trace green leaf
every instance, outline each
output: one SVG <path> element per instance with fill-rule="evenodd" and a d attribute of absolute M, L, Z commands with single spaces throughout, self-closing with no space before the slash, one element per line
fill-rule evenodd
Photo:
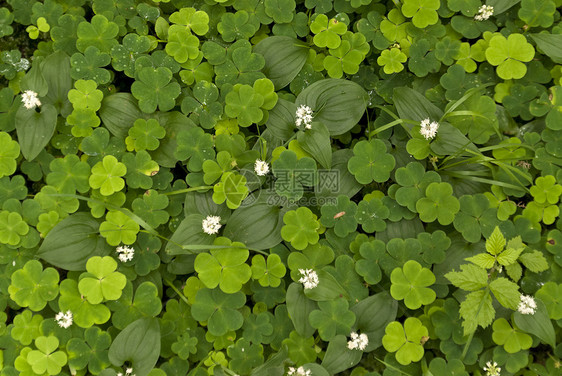
<path fill-rule="evenodd" d="M 557 4 L 551 0 L 521 0 L 521 7 L 518 12 L 518 15 L 520 19 L 526 22 L 529 27 L 533 27 L 540 26 L 544 28 L 549 28 L 553 23 Z"/>
<path fill-rule="evenodd" d="M 358 182 L 362 184 L 368 184 L 374 181 L 381 183 L 386 181 L 390 178 L 390 173 L 395 166 L 396 162 L 393 156 L 387 153 L 386 145 L 380 139 L 373 139 L 369 141 L 364 140 L 357 143 L 353 149 L 354 156 L 348 162 L 348 169 L 355 177 Z"/>
<path fill-rule="evenodd" d="M 459 312 L 463 319 L 464 336 L 476 330 L 478 325 L 485 328 L 491 324 L 495 316 L 495 310 L 492 304 L 492 298 L 487 288 L 469 293 L 461 304 L 460 307 Z"/>
<path fill-rule="evenodd" d="M 73 313 L 74 324 L 82 328 L 88 328 L 96 324 L 103 324 L 107 322 L 111 316 L 110 310 L 105 305 L 101 304 L 94 305 L 88 302 L 80 293 L 78 289 L 78 285 L 75 280 L 65 279 L 60 283 L 60 289 L 59 308 L 65 312 L 69 310 Z"/>
<path fill-rule="evenodd" d="M 93 304 L 98 304 L 105 300 L 115 300 L 119 299 L 126 284 L 126 277 L 121 273 L 115 271 L 117 268 L 117 262 L 110 256 L 99 257 L 95 256 L 89 259 L 86 265 L 87 272 L 81 276 L 78 286 L 80 293 L 85 296 L 88 301 Z"/>
<path fill-rule="evenodd" d="M 289 241 L 294 248 L 298 250 L 302 250 L 306 248 L 308 244 L 315 244 L 319 241 L 319 236 L 318 232 L 320 225 L 315 214 L 313 214 L 311 210 L 305 207 L 299 207 L 298 209 L 289 211 L 284 214 L 283 219 L 284 225 L 281 230 L 281 236 L 285 241 Z"/>
<path fill-rule="evenodd" d="M 486 249 L 491 255 L 496 256 L 503 251 L 506 244 L 506 240 L 498 226 L 496 226 L 491 234 L 486 241 Z"/>
<path fill-rule="evenodd" d="M 537 337 L 543 342 L 550 345 L 552 348 L 556 348 L 556 336 L 554 327 L 547 311 L 547 308 L 543 302 L 539 299 L 535 299 L 536 304 L 537 306 L 534 314 L 528 315 L 521 314 L 520 312 L 516 311 L 513 316 L 514 322 L 520 330 Z M 540 295 L 537 291 L 537 296 Z"/>
<path fill-rule="evenodd" d="M 437 23 L 439 18 L 437 12 L 440 6 L 440 0 L 406 0 L 403 5 L 401 9 L 402 13 L 407 17 L 412 17 L 412 23 L 418 28 L 422 29 L 428 26 Z"/>
<path fill-rule="evenodd" d="M 12 300 L 22 307 L 28 307 L 33 311 L 41 311 L 47 304 L 47 302 L 56 298 L 59 292 L 59 273 L 54 269 L 49 267 L 44 270 L 40 262 L 36 260 L 31 260 L 26 262 L 23 268 L 17 270 L 12 273 L 11 282 L 7 290 Z"/>
<path fill-rule="evenodd" d="M 250 266 L 246 264 L 249 254 L 248 249 L 238 248 L 222 248 L 224 249 L 210 250 L 210 253 L 201 253 L 197 255 L 194 265 L 195 270 L 199 274 L 199 278 L 207 287 L 212 289 L 219 286 L 222 291 L 231 294 L 240 290 L 243 284 L 247 282 L 251 276 L 251 271 Z M 216 245 L 222 245 L 226 246 L 231 245 L 242 248 L 243 244 L 236 242 L 232 243 L 226 238 L 217 238 L 214 243 Z"/>
<path fill-rule="evenodd" d="M 533 46 L 527 42 L 526 38 L 521 34 L 514 33 L 509 35 L 507 39 L 502 35 L 496 35 L 490 39 L 488 47 L 485 52 L 486 58 L 489 63 L 497 67 L 497 73 L 500 78 L 505 79 L 518 79 L 523 77 L 527 70 L 524 62 L 528 62 L 532 60 L 535 54 Z"/>
<path fill-rule="evenodd" d="M 42 259 L 59 268 L 75 271 L 85 270 L 87 260 L 94 256 L 102 256 L 107 255 L 111 251 L 105 241 L 98 233 L 99 223 L 86 213 L 77 213 L 71 215 L 60 222 L 49 232 L 38 250 L 37 255 Z"/>
<path fill-rule="evenodd" d="M 562 64 L 562 34 L 539 33 L 541 34 L 530 34 L 531 38 L 535 41 L 539 49 L 545 54 L 558 64 Z"/>
<path fill-rule="evenodd" d="M 416 261 L 410 260 L 405 263 L 402 269 L 398 268 L 394 269 L 390 277 L 392 284 L 390 291 L 393 298 L 399 300 L 403 299 L 407 308 L 412 309 L 416 309 L 424 305 L 428 305 L 434 301 L 436 296 L 435 292 L 431 289 L 426 287 L 435 283 L 435 275 L 428 269 L 423 267 Z"/>
<path fill-rule="evenodd" d="M 396 321 L 389 323 L 386 327 L 382 342 L 385 349 L 390 352 L 396 352 L 395 357 L 399 364 L 406 365 L 421 360 L 424 353 L 423 345 L 420 344 L 421 339 L 428 336 L 428 330 L 418 318 L 410 317 L 405 320 L 404 325 Z"/>
<path fill-rule="evenodd" d="M 490 283 L 490 289 L 500 304 L 509 309 L 516 310 L 520 300 L 520 294 L 518 285 L 512 282 L 505 278 L 501 277 L 496 279 Z"/>
<path fill-rule="evenodd" d="M 233 241 L 240 242 L 252 249 L 264 250 L 272 248 L 281 242 L 282 238 L 280 233 L 282 225 L 281 216 L 283 213 L 278 207 L 260 203 L 257 203 L 250 206 L 241 207 L 235 210 L 230 217 L 222 234 Z M 253 227 L 258 222 L 260 226 L 260 231 L 254 231 Z"/>
<path fill-rule="evenodd" d="M 535 273 L 539 273 L 548 269 L 549 265 L 542 252 L 537 250 L 527 253 L 523 253 L 519 258 L 519 260 L 526 268 Z"/>
<path fill-rule="evenodd" d="M 157 318 L 142 318 L 130 324 L 115 337 L 109 349 L 109 359 L 114 366 L 121 367 L 125 362 L 130 361 L 136 375 L 141 376 L 147 376 L 156 364 L 160 355 L 160 326 Z"/>
<path fill-rule="evenodd" d="M 207 322 L 209 332 L 216 336 L 221 336 L 225 334 L 230 330 L 236 330 L 242 327 L 244 319 L 238 309 L 244 306 L 246 299 L 245 295 L 239 291 L 233 294 L 227 294 L 218 289 L 213 289 L 201 288 L 196 295 L 195 302 L 192 307 L 192 315 L 196 320 Z"/>
<path fill-rule="evenodd" d="M 152 68 L 148 67 L 144 67 L 138 70 L 138 79 L 131 86 L 131 92 L 135 98 L 139 99 L 139 107 L 143 112 L 148 113 L 154 112 L 157 107 L 162 111 L 170 111 L 175 105 L 175 99 L 180 95 L 180 85 L 172 79 L 172 71 L 165 67 Z"/>
<path fill-rule="evenodd" d="M 523 333 L 512 327 L 507 320 L 503 318 L 495 319 L 493 326 L 493 333 L 492 337 L 495 343 L 499 345 L 503 345 L 504 349 L 509 353 L 514 353 L 530 348 L 532 344 L 532 337 L 525 333 Z"/>
<path fill-rule="evenodd" d="M 97 14 L 92 17 L 91 23 L 84 21 L 79 24 L 76 33 L 78 39 L 76 42 L 76 46 L 79 51 L 83 53 L 89 46 L 93 46 L 104 52 L 109 53 L 112 47 L 118 44 L 116 37 L 119 31 L 119 27 L 116 23 L 109 21 L 104 15 Z"/>
<path fill-rule="evenodd" d="M 47 145 L 53 136 L 56 127 L 57 119 L 57 113 L 56 108 L 49 104 L 45 104 L 40 107 L 40 112 L 30 109 L 24 107 L 20 107 L 16 115 L 16 127 L 18 139 L 21 148 L 21 152 L 25 159 L 29 161 L 33 161 Z"/>
<path fill-rule="evenodd" d="M 4 132 L 0 132 L 0 144 L 4 145 L 0 151 L 0 177 L 9 176 L 15 172 L 17 165 L 16 159 L 17 159 L 20 153 L 20 147 L 17 141 L 13 140 L 8 133 Z"/>
<path fill-rule="evenodd" d="M 331 341 L 336 335 L 341 334 L 346 335 L 350 332 L 351 328 L 355 322 L 355 314 L 348 309 L 348 301 L 342 298 L 332 300 L 330 301 L 321 301 L 317 303 L 320 310 L 315 310 L 310 313 L 309 317 L 309 321 L 312 326 L 317 329 L 321 338 L 325 341 Z"/>
<path fill-rule="evenodd" d="M 125 184 L 123 179 L 121 177 L 125 175 L 127 171 L 126 166 L 111 155 L 107 155 L 99 162 L 94 165 L 92 169 L 92 173 L 89 178 L 89 183 L 92 188 L 96 189 L 100 189 L 100 193 L 105 196 L 108 196 L 123 189 Z"/>
<path fill-rule="evenodd" d="M 287 311 L 296 331 L 304 337 L 309 337 L 313 335 L 316 329 L 310 324 L 309 319 L 310 313 L 317 308 L 317 303 L 307 298 L 303 291 L 303 288 L 301 284 L 291 283 L 287 289 L 286 297 Z"/>
<path fill-rule="evenodd" d="M 134 123 L 138 119 L 143 117 L 142 113 L 138 108 L 133 96 L 128 93 L 116 93 L 104 97 L 100 106 L 99 114 L 106 128 L 115 136 L 122 138 L 126 138 L 128 130 Z"/>
<path fill-rule="evenodd" d="M 42 374 L 55 375 L 59 374 L 62 368 L 67 362 L 67 355 L 62 351 L 56 351 L 60 342 L 54 335 L 49 335 L 48 337 L 42 336 L 35 339 L 35 344 L 38 349 L 30 351 L 27 355 L 27 361 L 32 367 L 33 371 L 37 374 Z"/>
<path fill-rule="evenodd" d="M 420 214 L 420 219 L 425 222 L 433 222 L 436 218 L 441 225 L 446 225 L 451 223 L 454 221 L 455 215 L 460 209 L 460 205 L 459 201 L 453 194 L 452 186 L 448 183 L 443 182 L 441 183 L 433 182 L 427 186 L 425 193 L 426 197 L 419 199 L 416 204 L 416 209 Z"/>
<path fill-rule="evenodd" d="M 254 52 L 263 55 L 265 62 L 265 66 L 263 69 L 264 74 L 273 82 L 276 91 L 281 89 L 293 81 L 304 65 L 308 56 L 308 49 L 306 44 L 294 38 L 283 36 L 269 36 L 255 45 Z"/>
<path fill-rule="evenodd" d="M 358 364 L 362 357 L 362 351 L 350 350 L 347 346 L 348 343 L 346 335 L 336 335 L 329 343 L 322 361 L 322 367 L 331 374 L 336 374 L 353 367 Z M 314 370 L 314 375 L 321 375 L 324 373 Z"/>
<path fill-rule="evenodd" d="M 298 96 L 295 103 L 297 107 L 301 105 L 308 105 L 314 112 L 314 120 L 322 122 L 328 129 L 331 136 L 335 136 L 345 133 L 357 124 L 363 115 L 365 111 L 368 99 L 368 95 L 362 87 L 354 82 L 346 80 L 332 79 L 324 79 L 313 83 L 301 92 Z"/>
<path fill-rule="evenodd" d="M 322 122 L 312 122 L 312 129 L 297 132 L 297 139 L 301 147 L 318 161 L 324 168 L 329 169 L 332 163 L 332 155 L 330 134 L 327 127 Z"/>

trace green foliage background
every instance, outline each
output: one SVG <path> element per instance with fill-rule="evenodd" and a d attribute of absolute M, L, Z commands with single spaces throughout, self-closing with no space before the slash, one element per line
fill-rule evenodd
<path fill-rule="evenodd" d="M 562 371 L 562 202 L 562 0 L 266 0 L 8 0 L 0 3 L 0 376 L 114 375 L 161 376 L 282 376 L 301 366 L 312 375 L 391 376 L 485 375 L 487 362 L 496 363 L 503 375 L 559 375 Z M 313 112 L 309 130 L 295 125 L 297 109 L 305 105 Z M 533 315 L 518 312 L 521 295 L 533 296 L 537 305 Z M 220 216 L 220 231 L 211 235 L 201 225 L 207 216 Z M 36 92 L 41 105 L 28 110 L 21 101 L 26 90 Z M 435 138 L 425 137 L 419 132 L 424 120 L 439 123 Z M 350 349 L 351 333 L 366 334 L 368 341 L 363 348 Z M 69 328 L 60 326 L 54 317 L 70 311 L 74 319 Z M 131 260 L 119 260 L 118 246 L 135 249 Z M 253 170 L 257 159 L 268 162 L 269 172 L 264 176 Z M 318 286 L 305 288 L 303 278 L 308 272 L 317 275 Z M 494 10 L 483 17 L 485 5 Z"/>

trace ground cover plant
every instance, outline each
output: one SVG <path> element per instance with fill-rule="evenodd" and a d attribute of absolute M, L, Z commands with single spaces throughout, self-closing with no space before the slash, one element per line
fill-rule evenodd
<path fill-rule="evenodd" d="M 562 375 L 562 202 L 562 0 L 261 0 L 6 0 L 0 5 L 0 375 L 215 376 L 365 376 Z"/>

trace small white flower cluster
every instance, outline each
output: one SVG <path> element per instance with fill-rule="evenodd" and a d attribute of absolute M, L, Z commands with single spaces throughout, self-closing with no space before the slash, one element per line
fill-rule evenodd
<path fill-rule="evenodd" d="M 55 316 L 55 320 L 56 320 L 58 325 L 63 328 L 67 328 L 71 326 L 73 322 L 73 315 L 72 313 L 69 309 L 66 313 L 62 312 L 60 312 Z"/>
<path fill-rule="evenodd" d="M 269 167 L 268 163 L 259 159 L 258 158 L 255 162 L 255 166 L 254 167 L 255 171 L 258 176 L 266 176 L 269 171 Z"/>
<path fill-rule="evenodd" d="M 287 375 L 290 376 L 310 376 L 312 371 L 301 366 L 297 368 L 293 367 L 289 367 Z"/>
<path fill-rule="evenodd" d="M 130 247 L 126 246 L 120 246 L 116 248 L 116 252 L 119 254 L 118 257 L 121 262 L 125 262 L 130 261 L 133 259 L 134 253 L 134 249 Z"/>
<path fill-rule="evenodd" d="M 220 223 L 221 217 L 219 216 L 213 216 L 209 215 L 204 219 L 202 223 L 202 227 L 204 232 L 210 235 L 218 233 L 219 229 L 223 226 Z"/>
<path fill-rule="evenodd" d="M 368 337 L 365 333 L 360 334 L 360 336 L 357 332 L 353 332 L 350 334 L 351 340 L 347 342 L 349 343 L 347 345 L 348 349 L 353 350 L 357 349 L 363 351 L 367 346 L 369 342 Z"/>
<path fill-rule="evenodd" d="M 501 367 L 497 367 L 497 363 L 488 361 L 486 364 L 487 365 L 483 367 L 483 370 L 486 371 L 486 375 L 489 376 L 499 376 L 501 371 Z"/>
<path fill-rule="evenodd" d="M 478 14 L 475 15 L 474 19 L 477 21 L 483 21 L 489 19 L 493 14 L 494 10 L 493 6 L 486 5 L 482 5 L 479 9 Z"/>
<path fill-rule="evenodd" d="M 297 127 L 304 125 L 305 129 L 311 129 L 311 125 L 313 112 L 311 108 L 306 105 L 302 105 L 297 108 L 296 115 L 296 119 L 295 123 Z"/>
<path fill-rule="evenodd" d="M 35 92 L 30 90 L 28 90 L 23 93 L 22 94 L 22 101 L 24 106 L 28 109 L 32 109 L 41 105 L 41 103 L 37 96 L 39 95 Z"/>
<path fill-rule="evenodd" d="M 526 315 L 533 314 L 535 313 L 537 306 L 535 301 L 533 297 L 532 296 L 528 296 L 521 294 L 520 298 L 521 300 L 518 307 L 518 311 L 522 314 Z"/>
<path fill-rule="evenodd" d="M 425 118 L 427 119 L 422 120 L 420 124 L 421 128 L 420 129 L 420 134 L 425 138 L 428 140 L 432 139 L 436 136 L 439 125 L 437 122 L 430 122 L 430 118 Z"/>
<path fill-rule="evenodd" d="M 117 373 L 117 376 L 135 376 L 135 374 L 133 374 L 133 369 L 131 368 L 127 368 L 125 374 L 121 373 L 123 372 Z"/>
<path fill-rule="evenodd" d="M 299 273 L 300 272 L 302 276 L 299 280 L 299 282 L 303 284 L 305 290 L 306 289 L 311 289 L 317 287 L 319 281 L 317 273 L 314 270 L 310 269 L 299 269 Z"/>

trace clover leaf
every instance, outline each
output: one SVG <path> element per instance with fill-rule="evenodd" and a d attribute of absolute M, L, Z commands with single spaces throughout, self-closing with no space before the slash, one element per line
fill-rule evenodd
<path fill-rule="evenodd" d="M 217 88 L 214 84 L 204 80 L 197 83 L 193 89 L 193 97 L 187 95 L 183 100 L 181 106 L 183 112 L 187 114 L 191 114 L 190 118 L 201 125 L 204 129 L 210 129 L 214 127 L 220 119 L 223 113 L 223 106 L 218 100 L 219 96 L 219 92 Z"/>
<path fill-rule="evenodd" d="M 456 215 L 453 223 L 457 231 L 461 232 L 464 238 L 468 241 L 475 243 L 480 240 L 482 234 L 489 234 L 495 226 L 499 223 L 495 209 L 489 208 L 489 201 L 483 194 L 471 195 L 465 195 L 460 198 L 460 210 Z"/>
<path fill-rule="evenodd" d="M 82 273 L 78 286 L 80 293 L 85 296 L 88 301 L 93 304 L 98 304 L 105 300 L 114 300 L 119 299 L 126 284 L 127 280 L 124 274 L 115 271 L 117 268 L 117 263 L 112 257 L 106 256 L 103 257 L 95 256 L 90 258 L 86 264 L 87 273 Z"/>
<path fill-rule="evenodd" d="M 124 36 L 121 44 L 112 47 L 111 51 L 112 63 L 113 67 L 118 71 L 123 71 L 128 77 L 135 77 L 135 64 L 137 59 L 144 53 L 150 50 L 150 40 L 147 36 L 142 36 L 132 33 Z"/>
<path fill-rule="evenodd" d="M 532 337 L 516 328 L 511 326 L 509 322 L 504 318 L 499 318 L 493 322 L 493 331 L 492 338 L 496 344 L 503 345 L 503 348 L 509 353 L 514 353 L 530 348 L 533 342 Z"/>
<path fill-rule="evenodd" d="M 193 304 L 191 310 L 193 318 L 199 321 L 203 321 L 207 322 L 209 332 L 216 336 L 222 336 L 230 330 L 236 330 L 242 327 L 244 319 L 238 309 L 244 306 L 246 299 L 245 295 L 239 291 L 232 294 L 227 294 L 218 289 L 201 288 L 197 293 Z"/>
<path fill-rule="evenodd" d="M 317 216 L 309 209 L 305 207 L 299 207 L 298 209 L 289 211 L 284 214 L 283 219 L 284 225 L 281 229 L 281 236 L 285 241 L 289 241 L 294 248 L 298 250 L 303 250 L 310 244 L 316 244 L 319 239 L 319 234 L 320 224 L 317 219 Z"/>
<path fill-rule="evenodd" d="M 190 59 L 196 59 L 199 55 L 199 39 L 183 27 L 175 25 L 170 27 L 168 34 L 168 42 L 165 49 L 166 53 L 174 58 L 179 63 L 184 63 Z"/>
<path fill-rule="evenodd" d="M 556 184 L 556 180 L 554 176 L 551 175 L 547 176 L 543 176 L 539 177 L 535 180 L 535 184 L 530 188 L 530 192 L 536 202 L 541 203 L 556 204 L 559 200 L 560 195 L 562 195 L 562 187 L 560 184 Z"/>
<path fill-rule="evenodd" d="M 436 294 L 433 290 L 426 287 L 435 283 L 435 277 L 431 270 L 424 268 L 417 262 L 413 260 L 409 260 L 404 264 L 403 268 L 397 268 L 393 270 L 390 277 L 392 284 L 390 291 L 393 298 L 399 300 L 404 299 L 405 306 L 411 309 L 417 309 L 423 305 L 427 305 L 431 303 L 435 300 Z"/>
<path fill-rule="evenodd" d="M 350 331 L 356 320 L 355 314 L 349 310 L 347 299 L 339 298 L 338 299 L 318 302 L 318 307 L 321 309 L 312 311 L 309 316 L 309 321 L 312 326 L 318 330 L 320 337 L 325 341 L 329 341 L 339 334 L 347 335 Z"/>
<path fill-rule="evenodd" d="M 177 141 L 178 145 L 174 156 L 181 161 L 189 160 L 187 166 L 190 171 L 195 172 L 201 171 L 203 162 L 206 160 L 212 160 L 215 156 L 215 152 L 213 148 L 213 140 L 212 136 L 199 127 L 194 127 L 180 131 L 177 135 Z"/>
<path fill-rule="evenodd" d="M 0 132 L 0 144 L 3 145 L 0 151 L 0 178 L 11 175 L 15 172 L 17 164 L 16 159 L 20 153 L 20 147 L 18 143 L 12 139 L 8 133 L 4 132 Z"/>
<path fill-rule="evenodd" d="M 278 254 L 270 254 L 267 258 L 267 263 L 263 255 L 255 255 L 252 259 L 251 272 L 252 270 L 252 279 L 257 280 L 261 286 L 266 287 L 270 286 L 272 287 L 276 287 L 280 285 L 281 281 L 286 272 L 286 268 Z"/>
<path fill-rule="evenodd" d="M 363 229 L 366 233 L 370 233 L 382 231 L 386 230 L 386 224 L 385 219 L 389 218 L 390 212 L 389 208 L 385 206 L 381 200 L 377 198 L 372 198 L 368 201 L 364 199 L 359 202 L 355 216 L 356 221 L 361 224 Z"/>
<path fill-rule="evenodd" d="M 408 317 L 404 322 L 404 327 L 401 323 L 394 321 L 388 324 L 385 329 L 385 334 L 382 339 L 382 343 L 385 349 L 390 352 L 396 352 L 395 357 L 399 364 L 406 365 L 421 360 L 424 353 L 424 349 L 421 340 L 428 335 L 428 330 L 417 317 Z"/>
<path fill-rule="evenodd" d="M 28 225 L 19 213 L 2 210 L 0 213 L 0 241 L 5 244 L 8 244 L 14 246 L 18 245 L 23 237 L 29 233 L 29 227 Z"/>
<path fill-rule="evenodd" d="M 425 196 L 416 202 L 416 209 L 420 215 L 420 219 L 425 222 L 432 222 L 437 219 L 441 225 L 445 225 L 453 222 L 456 214 L 460 209 L 460 205 L 459 201 L 453 194 L 452 186 L 448 183 L 441 183 L 433 182 L 427 186 Z"/>
<path fill-rule="evenodd" d="M 100 193 L 105 196 L 108 196 L 123 189 L 125 184 L 123 179 L 121 177 L 125 175 L 127 171 L 126 166 L 111 155 L 108 155 L 104 157 L 102 161 L 98 162 L 92 167 L 91 174 L 89 178 L 89 183 L 92 188 L 96 189 L 100 189 Z"/>
<path fill-rule="evenodd" d="M 519 79 L 523 77 L 527 71 L 527 69 L 524 63 L 532 60 L 535 54 L 533 46 L 527 42 L 526 38 L 521 34 L 513 33 L 506 38 L 502 35 L 495 35 L 490 39 L 488 47 L 485 52 L 486 58 L 489 63 L 497 67 L 496 71 L 499 77 L 506 80 L 511 79 Z"/>
<path fill-rule="evenodd" d="M 424 197 L 424 193 L 428 185 L 434 182 L 440 182 L 441 180 L 440 175 L 433 171 L 426 172 L 424 168 L 420 163 L 414 162 L 410 162 L 405 167 L 401 167 L 396 170 L 395 175 L 396 181 L 401 187 L 396 190 L 395 195 L 395 199 L 400 205 L 405 206 L 410 210 L 416 212 L 416 203 L 420 198 Z"/>
<path fill-rule="evenodd" d="M 401 72 L 404 68 L 403 63 L 407 61 L 407 57 L 400 49 L 396 48 L 392 48 L 389 50 L 385 49 L 377 59 L 378 66 L 384 66 L 384 73 L 389 74 Z"/>
<path fill-rule="evenodd" d="M 344 237 L 356 230 L 357 223 L 354 217 L 357 210 L 357 206 L 354 202 L 350 201 L 349 197 L 344 195 L 338 196 L 336 205 L 326 205 L 322 206 L 321 211 L 322 215 L 321 220 L 322 225 L 329 228 L 334 227 L 334 230 L 337 236 Z"/>
<path fill-rule="evenodd" d="M 361 254 L 362 258 L 357 261 L 355 267 L 356 272 L 363 277 L 367 283 L 374 285 L 380 282 L 382 278 L 382 273 L 379 265 L 379 261 L 386 252 L 384 243 L 379 240 L 371 240 L 360 245 L 359 252 Z"/>
<path fill-rule="evenodd" d="M 340 35 L 344 35 L 347 30 L 345 23 L 339 22 L 334 18 L 330 19 L 324 14 L 318 14 L 310 25 L 310 29 L 315 35 L 313 39 L 314 44 L 319 47 L 327 47 L 331 49 L 338 48 L 341 43 Z"/>
<path fill-rule="evenodd" d="M 355 177 L 358 182 L 362 184 L 368 184 L 374 181 L 382 183 L 389 179 L 390 173 L 395 166 L 396 162 L 393 156 L 387 153 L 387 148 L 383 141 L 375 138 L 370 141 L 360 141 L 354 146 L 353 151 L 354 156 L 347 163 L 348 169 Z"/>
<path fill-rule="evenodd" d="M 520 19 L 526 22 L 529 27 L 533 27 L 540 26 L 544 28 L 548 28 L 553 24 L 554 18 L 553 16 L 556 10 L 556 5 L 554 1 L 550 0 L 521 0 L 521 7 L 518 12 L 518 15 Z"/>
<path fill-rule="evenodd" d="M 84 339 L 80 338 L 71 338 L 67 344 L 68 361 L 69 367 L 80 370 L 87 367 L 90 372 L 94 374 L 98 374 L 107 367 L 111 365 L 108 358 L 108 349 L 111 343 L 111 337 L 108 332 L 103 331 L 99 328 L 94 326 L 87 329 L 84 333 Z"/>
<path fill-rule="evenodd" d="M 405 0 L 402 6 L 401 10 L 405 17 L 412 17 L 412 24 L 418 28 L 424 28 L 428 26 L 437 23 L 439 18 L 437 12 L 440 6 L 440 0 Z"/>
<path fill-rule="evenodd" d="M 106 220 L 101 224 L 99 230 L 101 235 L 106 238 L 107 243 L 113 246 L 117 246 L 122 243 L 127 244 L 133 244 L 136 240 L 136 236 L 139 231 L 139 224 L 121 211 L 109 211 L 106 216 Z"/>
<path fill-rule="evenodd" d="M 546 307 L 550 319 L 556 320 L 560 320 L 562 317 L 562 299 L 560 298 L 562 295 L 562 284 L 558 284 L 552 281 L 548 281 L 536 292 L 536 297 L 542 301 Z"/>
<path fill-rule="evenodd" d="M 185 7 L 176 12 L 172 13 L 169 18 L 172 23 L 183 26 L 188 30 L 189 30 L 200 36 L 205 35 L 209 29 L 209 16 L 205 11 L 197 10 L 191 7 Z"/>
<path fill-rule="evenodd" d="M 108 302 L 108 306 L 113 310 L 112 321 L 113 325 L 119 329 L 123 329 L 133 322 L 141 318 L 148 318 L 157 316 L 160 312 L 162 308 L 161 300 L 156 286 L 151 282 L 147 281 L 143 282 L 137 287 L 133 297 L 133 288 L 131 283 L 127 281 L 120 298 L 115 301 Z"/>
<path fill-rule="evenodd" d="M 226 293 L 231 294 L 240 290 L 243 284 L 249 280 L 252 274 L 250 266 L 246 264 L 249 254 L 248 249 L 240 248 L 244 244 L 237 242 L 232 243 L 226 238 L 219 238 L 214 241 L 214 245 L 233 246 L 233 248 L 223 248 L 215 250 L 211 250 L 210 253 L 202 253 L 198 254 L 195 260 L 194 267 L 198 274 L 199 279 L 209 288 L 214 288 L 218 286 Z"/>
<path fill-rule="evenodd" d="M 102 52 L 109 53 L 112 47 L 118 44 L 116 37 L 119 31 L 119 26 L 102 15 L 97 14 L 92 17 L 91 22 L 84 21 L 79 23 L 77 29 L 76 34 L 78 38 L 76 42 L 76 47 L 80 52 L 84 53 L 89 46 L 93 46 Z"/>
<path fill-rule="evenodd" d="M 49 335 L 48 337 L 44 336 L 37 337 L 35 340 L 35 345 L 38 350 L 32 350 L 27 355 L 27 362 L 32 366 L 33 372 L 37 374 L 58 375 L 67 362 L 67 356 L 65 352 L 61 351 L 56 351 L 59 345 L 59 341 L 57 337 L 53 335 Z"/>
<path fill-rule="evenodd" d="M 138 119 L 134 122 L 133 127 L 129 128 L 127 138 L 124 140 L 127 146 L 127 150 L 131 151 L 150 150 L 156 150 L 160 144 L 160 140 L 166 135 L 166 131 L 159 123 L 156 119 L 151 119 L 147 120 L 143 119 Z"/>
<path fill-rule="evenodd" d="M 227 42 L 231 42 L 235 40 L 248 39 L 258 31 L 260 23 L 256 16 L 245 11 L 241 10 L 234 13 L 224 13 L 221 18 L 221 20 L 217 25 L 217 29 L 222 36 L 223 40 Z"/>
<path fill-rule="evenodd" d="M 226 201 L 228 208 L 235 209 L 239 207 L 244 199 L 248 196 L 249 190 L 246 177 L 236 172 L 230 171 L 223 174 L 220 181 L 213 187 L 213 201 L 217 204 L 221 204 Z"/>
<path fill-rule="evenodd" d="M 163 67 L 152 68 L 150 67 L 144 67 L 138 70 L 138 79 L 131 86 L 131 92 L 135 98 L 139 99 L 139 107 L 143 112 L 148 113 L 154 112 L 157 107 L 162 111 L 167 111 L 172 109 L 175 105 L 175 99 L 180 95 L 180 85 L 174 81 L 172 83 L 172 72 L 169 68 Z"/>
<path fill-rule="evenodd" d="M 369 46 L 364 35 L 360 33 L 355 33 L 347 32 L 343 35 L 341 45 L 335 49 L 330 49 L 330 55 L 325 58 L 323 62 L 324 67 L 327 71 L 330 77 L 337 78 L 341 78 L 343 73 L 352 74 L 356 74 L 359 70 L 360 63 L 361 63 L 369 51 Z"/>
<path fill-rule="evenodd" d="M 243 127 L 247 127 L 254 123 L 259 123 L 263 117 L 263 113 L 260 108 L 264 104 L 264 100 L 263 96 L 255 92 L 254 88 L 248 85 L 236 84 L 233 89 L 226 96 L 225 114 L 238 120 L 238 124 Z"/>
<path fill-rule="evenodd" d="M 108 70 L 103 68 L 111 63 L 111 57 L 109 54 L 101 52 L 96 46 L 90 46 L 85 49 L 83 54 L 78 52 L 72 55 L 70 60 L 71 64 L 71 77 L 76 80 L 93 80 L 99 85 L 107 84 L 110 80 L 111 76 Z"/>
<path fill-rule="evenodd" d="M 12 300 L 22 307 L 28 307 L 33 311 L 40 311 L 46 306 L 47 302 L 56 298 L 59 292 L 59 273 L 54 269 L 49 267 L 44 270 L 40 262 L 36 260 L 31 260 L 26 262 L 22 269 L 18 269 L 12 273 L 11 280 L 8 291 Z"/>
<path fill-rule="evenodd" d="M 84 193 L 91 189 L 88 180 L 90 173 L 90 167 L 87 162 L 83 162 L 75 155 L 68 155 L 63 158 L 57 158 L 52 161 L 49 166 L 51 171 L 47 176 L 46 183 L 57 188 L 59 192 L 73 194 L 77 191 Z"/>

